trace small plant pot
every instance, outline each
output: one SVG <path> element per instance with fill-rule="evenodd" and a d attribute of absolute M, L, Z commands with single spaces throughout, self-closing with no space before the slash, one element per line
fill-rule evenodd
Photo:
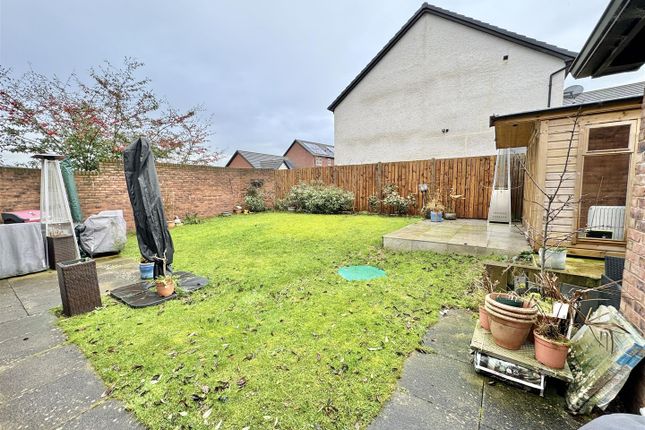
<path fill-rule="evenodd" d="M 153 279 L 154 275 L 154 265 L 156 265 L 152 262 L 148 262 L 144 263 L 140 263 L 139 266 L 140 273 L 140 277 L 142 280 L 146 280 Z"/>
<path fill-rule="evenodd" d="M 430 220 L 433 222 L 442 222 L 443 220 L 443 215 L 441 211 L 431 211 L 430 214 Z"/>
<path fill-rule="evenodd" d="M 480 325 L 484 330 L 489 331 L 490 331 L 490 322 L 488 313 L 485 308 L 484 306 L 480 305 L 479 308 L 479 319 Z"/>
<path fill-rule="evenodd" d="M 155 281 L 156 289 L 159 296 L 163 297 L 167 297 L 173 294 L 175 290 L 175 284 L 173 280 L 169 279 L 160 279 Z"/>
<path fill-rule="evenodd" d="M 548 269 L 563 270 L 566 268 L 567 249 L 548 249 L 540 248 L 539 253 L 538 265 L 540 265 L 542 260 L 542 254 L 545 253 L 545 262 L 544 266 Z"/>
<path fill-rule="evenodd" d="M 457 218 L 457 214 L 454 212 L 445 212 L 443 216 L 445 220 L 456 220 Z"/>
<path fill-rule="evenodd" d="M 569 349 L 569 345 L 559 342 L 553 341 L 540 335 L 535 330 L 533 333 L 535 344 L 535 357 L 537 361 L 549 367 L 556 369 L 561 369 L 565 366 Z"/>
<path fill-rule="evenodd" d="M 173 229 L 175 226 L 175 222 L 173 221 L 168 221 L 167 224 L 168 229 Z"/>

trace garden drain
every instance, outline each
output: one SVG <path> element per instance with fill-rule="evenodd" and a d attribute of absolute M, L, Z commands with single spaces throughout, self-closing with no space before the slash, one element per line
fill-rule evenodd
<path fill-rule="evenodd" d="M 351 281 L 361 281 L 374 279 L 384 277 L 387 275 L 383 270 L 373 266 L 346 266 L 342 267 L 338 270 L 338 274 L 345 279 Z"/>

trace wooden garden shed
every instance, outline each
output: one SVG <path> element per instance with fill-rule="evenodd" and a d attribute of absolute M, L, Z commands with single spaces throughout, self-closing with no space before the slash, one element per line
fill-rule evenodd
<path fill-rule="evenodd" d="M 561 184 L 554 206 L 561 209 L 553 217 L 549 237 L 551 242 L 568 248 L 570 254 L 594 257 L 610 255 L 622 256 L 625 252 L 627 223 L 632 197 L 632 184 L 635 174 L 635 155 L 642 112 L 643 96 L 634 96 L 625 98 L 565 106 L 536 111 L 492 117 L 490 121 L 495 130 L 497 148 L 515 148 L 526 147 L 525 173 L 523 199 L 522 227 L 535 240 L 532 244 L 535 248 L 542 246 L 546 199 L 541 190 L 551 194 Z"/>

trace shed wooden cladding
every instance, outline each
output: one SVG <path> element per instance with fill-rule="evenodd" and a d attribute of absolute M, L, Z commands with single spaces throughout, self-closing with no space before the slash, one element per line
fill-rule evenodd
<path fill-rule="evenodd" d="M 487 219 L 495 165 L 495 156 L 422 160 L 415 161 L 305 168 L 276 171 L 276 181 L 275 188 L 276 198 L 284 198 L 293 185 L 303 182 L 320 181 L 326 184 L 333 184 L 355 194 L 355 211 L 365 211 L 369 209 L 368 200 L 371 195 L 381 196 L 381 191 L 384 186 L 391 183 L 396 184 L 401 195 L 405 196 L 412 194 L 417 198 L 415 212 L 418 213 L 422 206 L 422 195 L 418 190 L 418 184 L 425 183 L 429 186 L 428 199 L 432 198 L 433 190 L 440 190 L 445 204 L 451 189 L 466 198 L 458 200 L 455 208 L 458 216 L 462 218 Z M 520 196 L 514 203 L 514 214 L 521 215 L 523 175 L 520 169 L 521 163 L 517 160 L 513 160 L 512 181 L 517 190 L 514 195 Z"/>

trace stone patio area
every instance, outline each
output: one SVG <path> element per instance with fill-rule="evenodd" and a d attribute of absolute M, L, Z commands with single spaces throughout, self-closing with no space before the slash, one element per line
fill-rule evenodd
<path fill-rule="evenodd" d="M 103 395 L 106 387 L 77 347 L 66 342 L 64 334 L 56 327 L 56 318 L 49 309 L 61 305 L 56 272 L 48 271 L 35 274 L 0 280 L 0 428 L 9 430 L 38 428 L 49 429 L 138 429 L 142 428 L 124 408 L 120 402 Z M 102 292 L 137 281 L 139 276 L 136 260 L 118 257 L 97 259 L 100 288 Z"/>
<path fill-rule="evenodd" d="M 369 430 L 411 430 L 434 429 L 472 430 L 485 429 L 505 430 L 542 429 L 577 429 L 592 417 L 575 417 L 567 414 L 564 397 L 558 393 L 558 385 L 549 380 L 544 397 L 506 384 L 476 373 L 471 362 L 469 347 L 475 322 L 473 315 L 470 311 L 452 310 L 434 326 L 430 328 L 423 341 L 424 346 L 430 348 L 430 353 L 413 352 L 406 361 L 402 376 L 393 395 L 374 422 L 369 426 Z"/>
<path fill-rule="evenodd" d="M 529 249 L 528 243 L 518 226 L 505 224 L 488 223 L 483 220 L 465 220 L 444 221 L 439 223 L 423 220 L 383 236 L 383 246 L 387 249 L 402 251 L 433 251 L 443 253 L 452 253 L 476 255 L 496 254 L 511 255 L 516 255 Z"/>

